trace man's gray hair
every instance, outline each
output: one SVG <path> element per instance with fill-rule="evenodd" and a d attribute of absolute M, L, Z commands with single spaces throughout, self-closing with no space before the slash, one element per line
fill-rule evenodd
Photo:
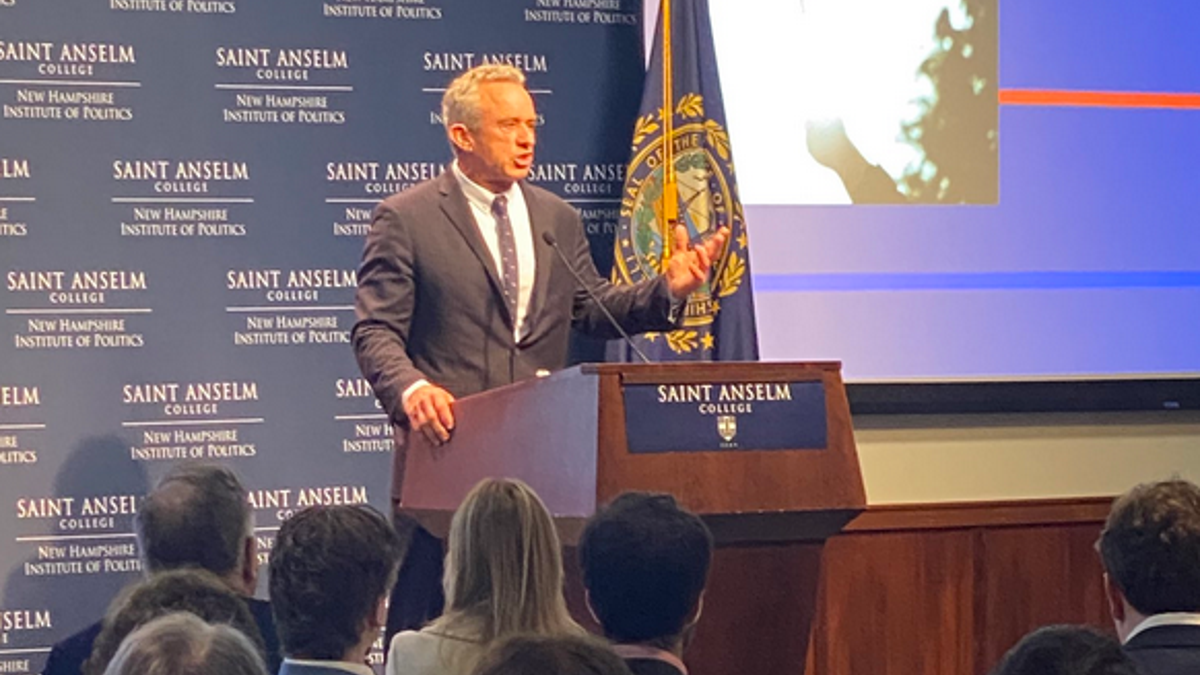
<path fill-rule="evenodd" d="M 265 665 L 249 639 L 237 630 L 225 624 L 211 625 L 190 613 L 179 612 L 156 619 L 144 625 L 126 637 L 105 671 L 105 675 L 267 675 Z"/>
<path fill-rule="evenodd" d="M 473 68 L 459 75 L 450 85 L 444 94 L 442 101 L 442 114 L 444 127 L 448 130 L 455 124 L 461 123 L 473 131 L 477 130 L 481 118 L 479 86 L 484 83 L 499 82 L 506 82 L 524 85 L 526 81 L 524 73 L 516 67 L 505 64 L 484 64 Z"/>
<path fill-rule="evenodd" d="M 235 570 L 240 563 L 245 538 L 253 534 L 252 514 L 246 489 L 232 469 L 212 464 L 182 464 L 171 470 L 145 499 L 134 521 L 146 566 L 150 572 L 187 567 L 201 567 L 221 577 Z"/>

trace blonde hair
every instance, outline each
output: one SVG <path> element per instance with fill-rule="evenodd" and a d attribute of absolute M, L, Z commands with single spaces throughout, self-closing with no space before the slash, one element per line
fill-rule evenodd
<path fill-rule="evenodd" d="M 459 75 L 449 86 L 443 96 L 442 103 L 442 112 L 443 124 L 447 131 L 455 124 L 462 123 L 472 130 L 477 130 L 481 119 L 481 109 L 479 86 L 484 83 L 501 82 L 515 83 L 524 86 L 526 79 L 524 73 L 516 67 L 505 64 L 484 64 L 473 68 Z"/>
<path fill-rule="evenodd" d="M 474 487 L 454 514 L 448 538 L 448 550 L 444 580 L 446 611 L 431 627 L 478 640 L 485 644 L 517 633 L 534 633 L 544 635 L 579 635 L 585 632 L 570 618 L 563 595 L 563 572 L 561 546 L 550 514 L 542 501 L 530 487 L 521 481 L 506 479 L 486 479 Z"/>

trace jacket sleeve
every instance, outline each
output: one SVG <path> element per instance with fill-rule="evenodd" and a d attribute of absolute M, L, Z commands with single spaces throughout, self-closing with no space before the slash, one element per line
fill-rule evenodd
<path fill-rule="evenodd" d="M 352 331 L 352 344 L 361 371 L 393 420 L 399 422 L 405 419 L 401 396 L 409 386 L 426 377 L 415 367 L 408 355 L 407 348 L 416 295 L 414 256 L 411 233 L 395 209 L 384 203 L 376 208 L 371 228 L 366 240 L 362 261 L 358 274 L 355 304 L 357 321 Z"/>
<path fill-rule="evenodd" d="M 633 285 L 615 285 L 601 277 L 596 269 L 582 225 L 577 215 L 572 211 L 573 221 L 568 229 L 571 234 L 569 247 L 564 247 L 564 252 L 587 284 L 625 330 L 631 334 L 653 331 L 668 331 L 677 328 L 678 319 L 682 319 L 682 311 L 675 312 L 680 316 L 672 317 L 672 302 L 665 277 L 660 275 Z M 577 288 L 574 295 L 572 323 L 574 328 L 594 337 L 612 339 L 620 336 L 583 288 Z"/>

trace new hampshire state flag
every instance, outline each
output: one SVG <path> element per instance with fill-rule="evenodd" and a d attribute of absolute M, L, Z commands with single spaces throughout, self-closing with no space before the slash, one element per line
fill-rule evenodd
<path fill-rule="evenodd" d="M 671 233 L 664 216 L 665 164 L 670 157 L 677 189 L 678 221 L 684 224 L 694 242 L 726 225 L 732 234 L 714 264 L 710 280 L 688 298 L 682 328 L 668 333 L 649 333 L 633 338 L 651 360 L 757 360 L 758 352 L 745 220 L 736 184 L 730 140 L 726 128 L 707 0 L 667 0 L 671 6 L 661 9 L 640 111 L 635 127 L 615 243 L 613 283 L 634 283 L 659 275 L 670 251 Z M 634 361 L 627 344 L 612 342 L 608 354 L 610 360 Z M 671 29 L 669 52 L 664 51 L 663 24 L 668 12 Z M 670 148 L 663 143 L 669 133 Z M 670 64 L 669 78 L 663 64 Z"/>

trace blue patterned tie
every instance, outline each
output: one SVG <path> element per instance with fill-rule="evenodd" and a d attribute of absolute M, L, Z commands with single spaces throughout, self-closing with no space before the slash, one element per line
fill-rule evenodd
<path fill-rule="evenodd" d="M 519 291 L 519 269 L 513 230 L 507 209 L 507 197 L 500 195 L 493 201 L 491 209 L 496 221 L 497 237 L 500 253 L 502 290 L 510 311 L 510 315 L 516 322 Z"/>

